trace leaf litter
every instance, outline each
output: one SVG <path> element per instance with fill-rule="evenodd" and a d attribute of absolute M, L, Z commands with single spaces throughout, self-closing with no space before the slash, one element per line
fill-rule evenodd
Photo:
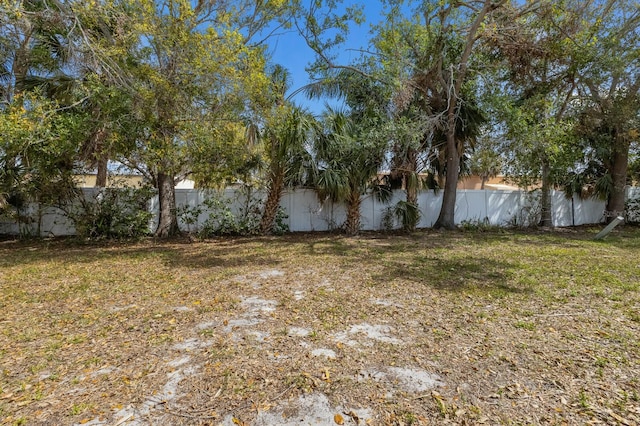
<path fill-rule="evenodd" d="M 640 326 L 638 317 L 640 268 L 638 257 L 640 232 L 629 228 L 603 244 L 591 242 L 587 231 L 558 235 L 515 233 L 476 234 L 424 232 L 405 237 L 372 235 L 356 238 L 316 235 L 197 242 L 192 244 L 148 242 L 87 246 L 65 241 L 35 243 L 9 242 L 1 243 L 0 298 L 0 421 L 4 424 L 84 424 L 103 425 L 190 424 L 252 425 L 325 424 L 638 424 L 640 420 Z"/>

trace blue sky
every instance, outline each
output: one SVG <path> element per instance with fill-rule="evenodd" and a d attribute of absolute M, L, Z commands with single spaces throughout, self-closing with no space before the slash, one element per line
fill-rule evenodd
<path fill-rule="evenodd" d="M 306 67 L 315 60 L 314 52 L 307 46 L 304 40 L 294 28 L 286 33 L 273 38 L 269 41 L 270 51 L 272 55 L 272 61 L 282 65 L 290 71 L 292 78 L 291 92 L 296 90 L 310 82 Z M 346 42 L 338 55 L 337 63 L 346 65 L 360 56 L 359 49 L 366 49 L 368 44 L 370 26 L 379 22 L 381 17 L 382 4 L 378 1 L 368 1 L 364 6 L 365 22 L 359 26 L 352 25 Z M 292 98 L 296 104 L 308 107 L 311 111 L 317 114 L 322 113 L 324 101 L 309 101 L 303 93 Z M 345 0 L 343 5 L 348 6 L 362 3 L 351 0 Z"/>

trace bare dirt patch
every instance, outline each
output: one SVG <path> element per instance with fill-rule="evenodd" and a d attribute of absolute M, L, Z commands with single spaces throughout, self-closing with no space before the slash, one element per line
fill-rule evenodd
<path fill-rule="evenodd" d="M 152 242 L 90 246 L 66 242 L 4 242 L 0 244 L 0 422 L 4 424 L 81 424 L 104 425 L 191 424 L 251 425 L 336 424 L 639 424 L 640 413 L 640 231 L 626 229 L 601 243 L 589 240 L 593 233 L 585 229 L 573 233 L 527 234 L 418 233 L 407 237 L 364 236 L 356 239 L 322 235 L 157 244 Z"/>

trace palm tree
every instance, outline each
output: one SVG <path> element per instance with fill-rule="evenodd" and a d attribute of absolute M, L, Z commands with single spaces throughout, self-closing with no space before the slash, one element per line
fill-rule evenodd
<path fill-rule="evenodd" d="M 64 72 L 71 68 L 72 51 L 61 10 L 47 6 L 42 0 L 28 0 L 17 5 L 19 13 L 14 15 L 9 13 L 10 7 L 0 9 L 0 113 L 14 109 L 30 112 L 35 108 L 33 98 L 54 108 L 55 104 L 68 105 L 73 102 L 77 86 L 76 79 Z M 7 137 L 0 149 L 0 207 L 10 205 L 17 208 L 28 199 L 53 193 L 66 194 L 73 184 L 70 178 L 73 161 L 66 157 L 72 155 L 70 147 L 65 145 L 65 158 L 44 158 L 39 150 L 43 144 L 16 143 Z M 51 166 L 49 170 L 55 177 L 42 172 L 44 166 Z M 49 193 L 45 194 L 39 189 L 47 187 Z M 24 102 L 27 95 L 32 97 L 31 102 Z M 51 190 L 53 183 L 61 183 Z"/>
<path fill-rule="evenodd" d="M 315 128 L 315 119 L 306 111 L 298 107 L 283 106 L 275 117 L 275 122 L 264 130 L 264 141 L 268 163 L 267 182 L 268 193 L 263 212 L 260 225 L 261 233 L 266 234 L 271 232 L 278 209 L 282 193 L 286 187 L 290 187 L 304 182 L 309 176 L 311 172 L 312 159 L 305 145 Z"/>
<path fill-rule="evenodd" d="M 324 119 L 324 130 L 315 140 L 315 152 L 319 170 L 316 186 L 320 198 L 328 198 L 335 202 L 346 202 L 347 215 L 343 228 L 348 235 L 356 235 L 360 229 L 360 209 L 362 197 L 375 181 L 375 177 L 384 159 L 384 154 L 386 150 L 386 139 L 375 138 L 376 120 L 372 117 L 368 120 L 355 120 L 353 116 L 343 112 L 329 110 Z"/>
<path fill-rule="evenodd" d="M 306 144 L 316 125 L 315 119 L 307 111 L 288 102 L 285 96 L 290 86 L 290 75 L 287 69 L 279 65 L 275 65 L 271 70 L 270 77 L 272 90 L 271 95 L 273 104 L 262 135 L 267 163 L 267 196 L 260 224 L 260 233 L 265 234 L 271 233 L 284 189 L 304 182 L 312 171 L 313 162 L 307 149 Z"/>

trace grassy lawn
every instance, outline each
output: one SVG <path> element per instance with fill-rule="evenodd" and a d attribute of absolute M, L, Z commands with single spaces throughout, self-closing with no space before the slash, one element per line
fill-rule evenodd
<path fill-rule="evenodd" d="M 408 236 L 373 235 L 350 238 L 326 234 L 215 240 L 190 243 L 186 241 L 86 244 L 70 241 L 0 241 L 0 424 L 265 424 L 303 417 L 309 401 L 325 406 L 335 424 L 594 424 L 640 424 L 640 228 L 625 228 L 598 242 L 592 240 L 596 229 L 562 230 L 546 233 L 490 232 L 421 232 Z"/>

